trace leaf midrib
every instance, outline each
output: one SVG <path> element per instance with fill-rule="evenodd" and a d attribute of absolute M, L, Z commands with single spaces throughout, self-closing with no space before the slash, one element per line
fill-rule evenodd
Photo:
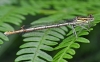
<path fill-rule="evenodd" d="M 63 57 L 65 53 L 66 55 L 66 52 L 74 42 L 75 42 L 76 38 L 71 41 L 73 42 L 70 42 L 70 44 L 66 47 L 64 51 L 60 57 L 57 61 L 57 62 L 61 62 L 60 61 Z M 75 41 L 73 41 L 73 40 L 74 40 Z"/>
<path fill-rule="evenodd" d="M 38 50 L 39 50 L 42 43 L 45 38 L 45 36 L 46 36 L 48 31 L 50 30 L 48 28 L 45 32 L 45 33 L 42 37 L 36 50 L 34 54 L 34 56 L 32 62 L 34 62 L 34 61 L 37 56 Z"/>

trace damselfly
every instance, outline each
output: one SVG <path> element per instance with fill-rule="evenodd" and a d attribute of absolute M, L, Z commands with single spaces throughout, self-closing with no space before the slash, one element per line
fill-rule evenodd
<path fill-rule="evenodd" d="M 32 31 L 45 29 L 49 28 L 53 28 L 63 26 L 70 25 L 74 25 L 87 24 L 94 20 L 94 17 L 91 15 L 90 15 L 86 17 L 77 17 L 73 18 L 72 22 L 67 22 L 56 24 L 45 26 L 36 27 L 25 29 L 23 29 L 15 31 L 9 31 L 4 33 L 5 35 L 18 34 L 16 33 L 28 32 Z"/>

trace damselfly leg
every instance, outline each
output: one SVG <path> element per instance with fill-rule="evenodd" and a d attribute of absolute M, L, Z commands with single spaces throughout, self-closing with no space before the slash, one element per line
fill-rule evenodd
<path fill-rule="evenodd" d="M 77 36 L 78 38 L 76 31 L 74 27 L 74 25 L 71 25 L 73 33 L 77 39 Z"/>
<path fill-rule="evenodd" d="M 80 24 L 76 26 L 80 26 L 82 28 L 88 30 L 86 31 L 90 31 L 89 28 L 90 27 L 84 27 L 86 26 L 82 24 Z"/>

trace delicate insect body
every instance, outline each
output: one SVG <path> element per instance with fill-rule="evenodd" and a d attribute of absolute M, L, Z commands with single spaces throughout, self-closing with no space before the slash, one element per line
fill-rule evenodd
<path fill-rule="evenodd" d="M 72 25 L 85 24 L 86 24 L 94 20 L 94 19 L 92 15 L 88 15 L 90 16 L 84 18 L 82 17 L 77 17 L 71 22 L 69 22 L 57 24 L 47 26 L 43 26 L 31 28 L 18 30 L 16 31 L 12 31 L 6 32 L 3 34 L 8 35 L 15 34 L 25 32 L 30 32 L 31 31 L 44 29 L 51 28 L 60 27 L 61 26 Z"/>

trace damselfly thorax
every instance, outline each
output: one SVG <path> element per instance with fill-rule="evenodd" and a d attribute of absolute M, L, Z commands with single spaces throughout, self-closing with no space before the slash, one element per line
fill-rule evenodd
<path fill-rule="evenodd" d="M 15 31 L 9 31 L 4 33 L 5 35 L 18 34 L 16 33 L 28 32 L 32 31 L 45 29 L 49 28 L 53 28 L 63 26 L 70 25 L 74 25 L 87 24 L 95 19 L 92 17 L 94 16 L 90 15 L 86 17 L 77 17 L 73 18 L 71 22 L 58 23 L 58 24 L 49 25 L 36 27 L 25 29 L 23 29 Z"/>
<path fill-rule="evenodd" d="M 91 15 L 87 16 L 89 17 L 76 17 L 76 20 L 74 21 L 79 22 L 83 22 L 87 23 L 93 21 L 94 19 L 95 18 Z"/>

